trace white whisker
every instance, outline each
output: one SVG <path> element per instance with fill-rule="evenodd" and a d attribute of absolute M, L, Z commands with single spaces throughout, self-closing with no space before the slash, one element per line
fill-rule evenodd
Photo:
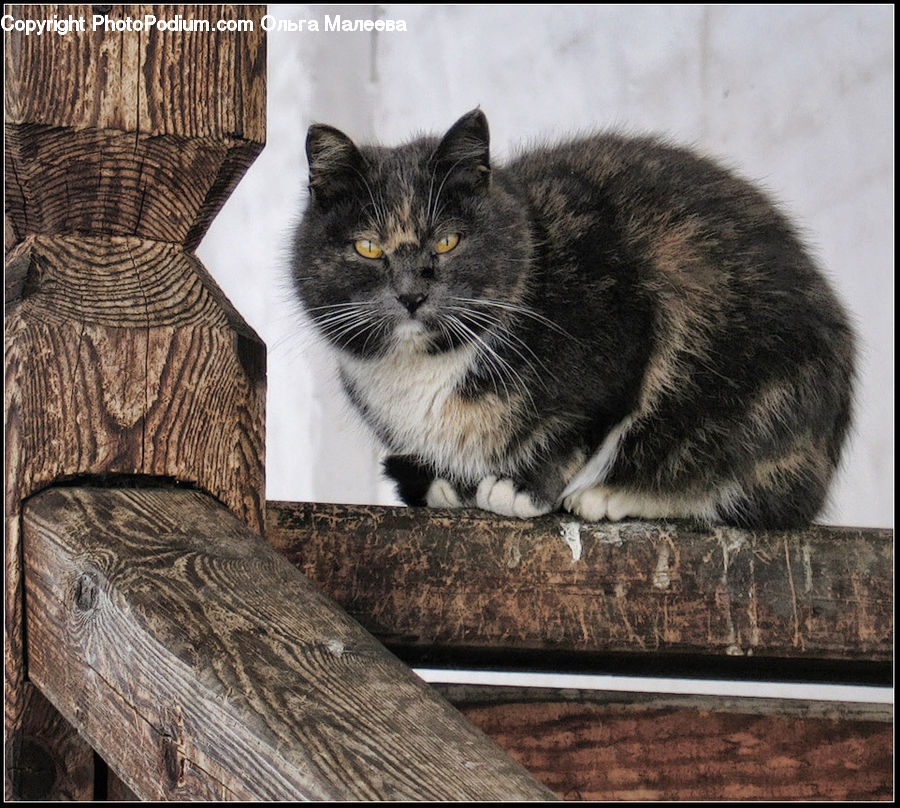
<path fill-rule="evenodd" d="M 491 331 L 501 345 L 516 355 L 527 366 L 537 366 L 548 376 L 553 377 L 554 373 L 526 342 L 511 330 L 509 326 L 491 314 L 467 308 L 448 306 L 447 309 L 458 313 L 461 319 L 467 318 L 475 323 Z M 537 373 L 537 381 L 542 387 L 547 388 L 546 380 Z"/>
<path fill-rule="evenodd" d="M 581 341 L 558 324 L 527 306 L 507 301 L 500 301 L 487 298 L 471 298 L 456 297 L 452 299 L 458 302 L 493 307 L 524 316 L 544 325 L 562 335 L 575 341 Z"/>
<path fill-rule="evenodd" d="M 475 344 L 481 357 L 484 361 L 484 367 L 494 384 L 495 391 L 499 393 L 497 386 L 498 381 L 503 388 L 506 398 L 510 398 L 510 387 L 527 399 L 533 410 L 535 405 L 526 383 L 520 373 L 482 337 L 455 315 L 447 316 L 448 324 L 460 336 Z"/>

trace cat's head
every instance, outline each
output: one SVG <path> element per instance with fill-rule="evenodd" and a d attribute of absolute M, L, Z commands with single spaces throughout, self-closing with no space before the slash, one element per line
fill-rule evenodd
<path fill-rule="evenodd" d="M 442 138 L 421 138 L 396 148 L 358 146 L 345 134 L 330 126 L 312 125 L 307 138 L 310 201 L 295 238 L 294 281 L 307 311 L 331 343 L 358 356 L 382 355 L 394 349 L 439 352 L 468 343 L 484 344 L 492 333 L 506 328 L 516 306 L 520 305 L 526 292 L 533 240 L 522 204 L 493 175 L 490 162 L 488 124 L 478 108 L 458 120 Z"/>

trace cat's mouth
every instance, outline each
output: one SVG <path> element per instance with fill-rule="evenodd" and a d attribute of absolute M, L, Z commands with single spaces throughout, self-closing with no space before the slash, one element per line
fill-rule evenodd
<path fill-rule="evenodd" d="M 413 317 L 400 321 L 396 326 L 394 332 L 396 337 L 400 339 L 405 339 L 412 338 L 426 334 L 429 330 L 425 324 L 420 320 Z"/>

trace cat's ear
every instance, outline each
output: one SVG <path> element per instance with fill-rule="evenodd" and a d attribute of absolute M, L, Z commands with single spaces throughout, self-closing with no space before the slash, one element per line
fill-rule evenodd
<path fill-rule="evenodd" d="M 462 181 L 473 186 L 487 187 L 490 180 L 489 131 L 486 117 L 480 108 L 476 108 L 460 118 L 448 131 L 440 143 L 432 158 L 438 166 L 445 171 L 448 182 Z"/>
<path fill-rule="evenodd" d="M 341 196 L 355 190 L 361 183 L 365 166 L 365 160 L 351 139 L 338 129 L 327 125 L 315 124 L 309 128 L 306 143 L 306 149 L 309 165 L 309 187 L 316 202 L 327 206 Z"/>

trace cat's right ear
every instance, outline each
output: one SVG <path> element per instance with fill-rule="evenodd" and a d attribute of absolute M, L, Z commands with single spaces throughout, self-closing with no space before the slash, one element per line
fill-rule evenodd
<path fill-rule="evenodd" d="M 448 182 L 462 182 L 472 187 L 487 187 L 491 177 L 489 150 L 490 139 L 487 120 L 480 108 L 476 108 L 460 118 L 448 131 L 433 154 L 432 159 L 437 167 L 444 172 Z"/>
<path fill-rule="evenodd" d="M 306 149 L 309 165 L 309 188 L 316 203 L 327 207 L 342 196 L 354 191 L 361 183 L 365 164 L 365 160 L 351 139 L 341 131 L 333 127 L 315 123 L 309 128 L 306 143 Z"/>

